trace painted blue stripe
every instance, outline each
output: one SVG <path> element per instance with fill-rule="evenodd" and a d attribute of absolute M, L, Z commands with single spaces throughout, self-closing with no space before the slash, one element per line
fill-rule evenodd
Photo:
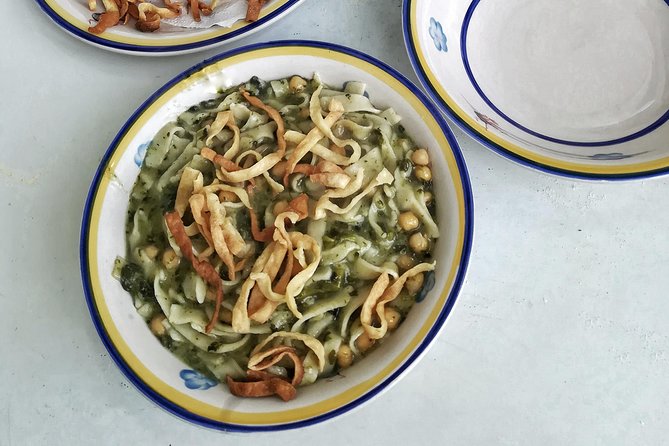
<path fill-rule="evenodd" d="M 273 20 L 290 9 L 297 6 L 300 2 L 306 0 L 290 0 L 276 10 L 264 17 L 244 27 L 224 35 L 201 41 L 178 45 L 158 46 L 150 46 L 138 45 L 116 42 L 103 38 L 99 36 L 80 29 L 68 22 L 59 15 L 47 4 L 45 0 L 35 0 L 44 12 L 59 26 L 68 32 L 78 37 L 97 45 L 138 54 L 156 54 L 176 52 L 191 50 L 205 47 L 234 39 L 245 34 L 250 33 L 257 28 L 262 26 Z"/>
<path fill-rule="evenodd" d="M 640 179 L 661 176 L 669 173 L 669 167 L 635 173 L 606 174 L 588 173 L 559 168 L 532 160 L 524 157 L 496 143 L 480 133 L 459 116 L 437 92 L 437 88 L 433 85 L 419 59 L 417 44 L 413 39 L 412 30 L 415 25 L 411 20 L 411 13 L 412 5 L 420 0 L 403 0 L 402 15 L 402 25 L 405 44 L 409 58 L 415 73 L 431 100 L 438 105 L 444 114 L 451 120 L 464 132 L 479 143 L 501 156 L 518 164 L 546 173 L 572 179 L 591 180 L 605 180 L 616 181 Z M 664 1 L 669 5 L 669 0 Z"/>
<path fill-rule="evenodd" d="M 516 121 L 511 118 L 500 110 L 487 96 L 478 83 L 473 73 L 469 62 L 467 50 L 467 39 L 470 22 L 477 7 L 481 0 L 473 0 L 466 12 L 461 30 L 461 54 L 465 70 L 471 83 L 481 98 L 500 116 L 512 125 L 529 134 L 539 138 L 545 140 L 555 143 L 580 147 L 595 147 L 615 145 L 631 141 L 650 133 L 661 126 L 669 120 L 669 107 L 660 118 L 648 126 L 632 134 L 615 139 L 602 141 L 586 142 L 565 140 L 548 136 L 532 130 Z M 668 5 L 669 0 L 664 0 Z"/>
<path fill-rule="evenodd" d="M 469 263 L 473 234 L 474 213 L 471 186 L 465 162 L 458 145 L 447 123 L 439 111 L 425 95 L 403 75 L 388 65 L 359 51 L 338 45 L 320 42 L 294 40 L 255 44 L 228 51 L 208 59 L 180 74 L 151 95 L 131 116 L 118 133 L 105 153 L 93 179 L 86 201 L 83 215 L 80 238 L 80 265 L 85 298 L 95 328 L 110 356 L 132 384 L 149 399 L 176 416 L 204 427 L 225 431 L 247 432 L 264 431 L 276 431 L 306 427 L 333 418 L 361 405 L 380 393 L 401 376 L 426 350 L 433 341 L 444 324 L 454 305 L 464 280 Z M 450 145 L 462 183 L 465 212 L 464 239 L 459 267 L 451 290 L 444 306 L 433 326 L 413 353 L 389 376 L 377 386 L 349 404 L 312 418 L 298 422 L 266 426 L 250 426 L 221 422 L 198 416 L 171 402 L 152 389 L 133 372 L 117 351 L 103 325 L 94 298 L 90 279 L 89 262 L 88 253 L 89 241 L 88 237 L 92 208 L 104 173 L 111 157 L 121 140 L 139 117 L 154 102 L 172 86 L 208 65 L 238 54 L 265 48 L 281 47 L 282 46 L 304 46 L 334 51 L 356 57 L 383 70 L 400 82 L 417 97 L 435 119 Z"/>

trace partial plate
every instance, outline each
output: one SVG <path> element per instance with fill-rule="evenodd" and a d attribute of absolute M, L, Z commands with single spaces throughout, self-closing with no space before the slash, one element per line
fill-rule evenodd
<path fill-rule="evenodd" d="M 442 110 L 472 136 L 501 155 L 534 168 L 571 177 L 594 179 L 638 178 L 666 173 L 669 169 L 669 0 L 647 0 L 616 2 L 601 0 L 555 2 L 551 0 L 451 0 L 404 0 L 403 23 L 405 41 L 412 64 L 421 82 Z"/>
<path fill-rule="evenodd" d="M 161 56 L 191 53 L 222 45 L 251 34 L 273 23 L 293 10 L 306 0 L 269 0 L 263 8 L 259 19 L 252 23 L 239 21 L 229 28 L 218 27 L 202 30 L 187 30 L 175 32 L 159 31 L 152 33 L 143 33 L 130 26 L 114 26 L 101 35 L 95 35 L 88 32 L 91 16 L 85 0 L 36 0 L 39 6 L 58 26 L 78 38 L 97 47 L 116 52 L 135 55 L 154 56 Z"/>

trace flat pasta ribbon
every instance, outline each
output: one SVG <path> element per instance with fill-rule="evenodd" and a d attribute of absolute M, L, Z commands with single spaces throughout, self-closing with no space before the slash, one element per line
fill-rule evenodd
<path fill-rule="evenodd" d="M 226 126 L 234 132 L 233 141 L 230 147 L 225 153 L 223 157 L 229 160 L 236 156 L 239 150 L 240 140 L 240 128 L 236 125 L 234 116 L 231 110 L 218 112 L 216 118 L 210 125 L 207 131 L 207 137 L 205 141 L 205 145 L 209 146 L 216 135 L 217 136 Z"/>
<path fill-rule="evenodd" d="M 269 154 L 258 161 L 249 167 L 241 169 L 228 169 L 223 161 L 213 156 L 214 162 L 220 165 L 221 168 L 217 175 L 221 179 L 228 182 L 239 183 L 252 180 L 256 177 L 268 171 L 282 159 L 286 150 L 286 144 L 284 136 L 285 130 L 284 122 L 279 112 L 270 106 L 266 105 L 259 99 L 251 95 L 246 90 L 241 90 L 241 93 L 250 104 L 265 111 L 271 119 L 275 121 L 277 125 L 276 135 L 277 141 L 277 151 Z M 224 155 L 222 158 L 227 159 Z"/>
<path fill-rule="evenodd" d="M 250 370 L 257 371 L 263 371 L 281 361 L 284 357 L 288 357 L 293 362 L 294 368 L 293 379 L 292 377 L 291 384 L 295 386 L 299 385 L 304 375 L 304 367 L 294 348 L 286 346 L 278 346 L 268 350 L 257 352 L 249 358 L 248 367 Z"/>
<path fill-rule="evenodd" d="M 288 184 L 288 176 L 294 172 L 295 167 L 302 158 L 313 149 L 316 144 L 325 136 L 323 129 L 332 127 L 337 120 L 340 119 L 344 112 L 343 107 L 335 101 L 331 103 L 330 111 L 326 117 L 321 119 L 321 125 L 313 128 L 309 132 L 300 142 L 290 155 L 287 160 L 288 161 L 283 179 L 284 186 Z M 313 103 L 313 95 L 312 100 Z"/>
<path fill-rule="evenodd" d="M 296 397 L 296 390 L 293 385 L 278 377 L 270 377 L 256 381 L 246 382 L 236 381 L 229 376 L 225 379 L 231 394 L 241 397 L 264 397 L 273 395 L 277 395 L 284 401 L 290 401 Z M 263 376 L 256 373 L 249 372 L 248 377 L 256 377 Z"/>
<path fill-rule="evenodd" d="M 295 340 L 303 342 L 305 346 L 313 352 L 317 359 L 319 371 L 323 371 L 325 364 L 325 351 L 322 343 L 312 336 L 302 333 L 280 331 L 278 332 L 274 332 L 254 348 L 251 355 L 252 356 L 258 352 L 263 351 L 265 347 L 275 340 L 277 339 L 286 340 Z"/>
<path fill-rule="evenodd" d="M 343 208 L 331 202 L 331 198 L 341 198 L 346 197 L 356 192 L 361 187 L 364 175 L 363 169 L 357 170 L 356 178 L 348 183 L 346 187 L 339 189 L 329 190 L 321 196 L 316 205 L 314 212 L 314 219 L 318 220 L 327 217 L 326 210 L 337 214 L 346 214 L 364 197 L 372 192 L 378 186 L 392 183 L 394 179 L 393 175 L 386 169 L 384 168 L 367 186 L 364 190 L 352 198 L 347 206 Z"/>
<path fill-rule="evenodd" d="M 201 277 L 210 285 L 215 287 L 216 293 L 215 307 L 211 318 L 205 329 L 208 334 L 217 323 L 223 297 L 222 280 L 216 271 L 210 263 L 206 261 L 200 261 L 194 255 L 191 241 L 185 231 L 184 225 L 178 212 L 174 211 L 165 215 L 165 219 L 167 226 L 178 245 L 183 256 L 189 260 L 197 274 Z"/>
<path fill-rule="evenodd" d="M 379 339 L 385 336 L 387 329 L 387 321 L 385 315 L 385 305 L 393 300 L 397 297 L 404 286 L 407 279 L 421 273 L 434 270 L 434 264 L 428 263 L 421 263 L 408 270 L 397 279 L 390 286 L 388 273 L 382 273 L 372 287 L 368 295 L 363 304 L 360 317 L 361 324 L 370 339 Z M 373 323 L 373 312 L 374 310 L 380 323 L 380 327 L 375 327 Z"/>

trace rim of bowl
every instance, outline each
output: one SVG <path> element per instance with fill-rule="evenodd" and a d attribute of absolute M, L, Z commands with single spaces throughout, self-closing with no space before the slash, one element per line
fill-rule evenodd
<path fill-rule="evenodd" d="M 347 412 L 365 403 L 390 386 L 413 365 L 426 351 L 441 330 L 456 302 L 467 272 L 473 239 L 473 199 L 470 181 L 465 162 L 457 142 L 446 121 L 438 110 L 420 90 L 403 75 L 385 63 L 360 51 L 336 44 L 304 40 L 287 40 L 253 44 L 227 51 L 207 59 L 184 71 L 161 87 L 139 106 L 121 128 L 105 152 L 96 171 L 87 195 L 83 215 L 80 236 L 80 265 L 84 295 L 92 321 L 99 336 L 112 359 L 130 382 L 143 394 L 156 404 L 177 417 L 201 426 L 223 431 L 248 432 L 267 432 L 301 428 L 325 421 Z M 125 133 L 152 103 L 178 82 L 214 63 L 239 54 L 259 49 L 301 46 L 329 50 L 355 57 L 373 65 L 389 74 L 411 91 L 434 118 L 446 138 L 455 161 L 461 181 L 464 207 L 463 240 L 460 261 L 450 290 L 442 308 L 430 329 L 411 354 L 391 373 L 362 395 L 346 404 L 316 416 L 298 421 L 268 425 L 255 425 L 237 424 L 215 420 L 197 415 L 170 401 L 148 385 L 132 371 L 114 345 L 100 319 L 90 281 L 88 246 L 88 236 L 92 209 L 95 202 L 98 187 L 110 160 Z"/>
<path fill-rule="evenodd" d="M 631 172 L 623 172 L 601 173 L 586 172 L 574 169 L 563 168 L 533 160 L 500 145 L 481 133 L 464 120 L 462 116 L 448 104 L 438 91 L 427 75 L 426 68 L 420 59 L 415 39 L 413 34 L 412 7 L 421 0 L 403 0 L 402 11 L 402 25 L 405 45 L 412 67 L 420 82 L 433 102 L 465 133 L 484 146 L 505 158 L 521 165 L 546 173 L 572 179 L 617 181 L 650 178 L 664 175 L 669 172 L 669 165 L 654 169 Z"/>
<path fill-rule="evenodd" d="M 244 24 L 236 29 L 234 25 L 229 28 L 224 28 L 223 33 L 210 38 L 188 43 L 169 45 L 150 45 L 126 43 L 108 39 L 91 33 L 73 24 L 56 11 L 52 5 L 56 0 L 35 0 L 42 10 L 62 29 L 82 40 L 101 48 L 125 54 L 138 55 L 171 55 L 204 50 L 208 48 L 230 42 L 259 30 L 277 20 L 307 0 L 288 0 L 254 22 Z"/>

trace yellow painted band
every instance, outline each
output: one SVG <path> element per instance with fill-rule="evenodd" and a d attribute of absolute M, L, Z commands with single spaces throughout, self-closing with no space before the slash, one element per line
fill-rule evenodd
<path fill-rule="evenodd" d="M 200 42 L 222 36 L 251 25 L 251 23 L 243 21 L 239 21 L 227 28 L 219 27 L 215 27 L 204 32 L 193 35 L 185 35 L 180 37 L 168 38 L 148 38 L 129 36 L 122 36 L 115 33 L 113 28 L 97 36 L 111 42 L 150 47 L 175 46 Z M 44 0 L 49 7 L 59 16 L 71 25 L 83 31 L 87 32 L 90 24 L 75 17 L 59 4 L 58 0 Z M 278 0 L 273 3 L 263 8 L 260 15 L 260 19 L 265 17 L 288 2 L 290 0 Z"/>
<path fill-rule="evenodd" d="M 557 169 L 595 175 L 621 175 L 648 172 L 663 169 L 669 167 L 669 156 L 641 163 L 618 165 L 589 164 L 564 161 L 543 155 L 519 146 L 503 138 L 489 130 L 461 108 L 453 98 L 448 94 L 427 62 L 425 57 L 426 53 L 422 47 L 417 26 L 417 8 L 418 1 L 413 0 L 410 9 L 410 30 L 416 51 L 416 57 L 429 82 L 440 98 L 445 102 L 455 115 L 484 138 L 521 157 L 537 163 Z"/>
<path fill-rule="evenodd" d="M 280 47 L 259 49 L 236 55 L 214 63 L 175 84 L 146 108 L 131 125 L 113 151 L 94 197 L 88 233 L 88 264 L 94 301 L 102 324 L 115 348 L 132 371 L 149 387 L 174 404 L 196 415 L 220 422 L 247 425 L 266 425 L 296 422 L 315 417 L 332 411 L 357 399 L 372 389 L 386 378 L 403 363 L 425 338 L 445 305 L 460 265 L 465 238 L 465 204 L 462 179 L 448 141 L 436 120 L 429 111 L 411 91 L 391 75 L 372 64 L 350 55 L 327 49 L 300 46 L 296 47 Z M 155 112 L 177 94 L 192 85 L 212 70 L 221 70 L 244 61 L 273 56 L 294 56 L 305 55 L 334 60 L 354 66 L 375 76 L 401 94 L 424 120 L 443 151 L 456 192 L 458 218 L 456 255 L 449 269 L 445 287 L 434 302 L 434 308 L 407 347 L 386 367 L 372 378 L 353 387 L 334 397 L 319 403 L 291 410 L 262 413 L 245 413 L 206 404 L 187 395 L 164 382 L 143 365 L 122 338 L 111 316 L 105 301 L 98 268 L 98 240 L 101 228 L 101 209 L 117 163 L 134 138 Z M 102 274 L 111 274 L 108 270 Z"/>

